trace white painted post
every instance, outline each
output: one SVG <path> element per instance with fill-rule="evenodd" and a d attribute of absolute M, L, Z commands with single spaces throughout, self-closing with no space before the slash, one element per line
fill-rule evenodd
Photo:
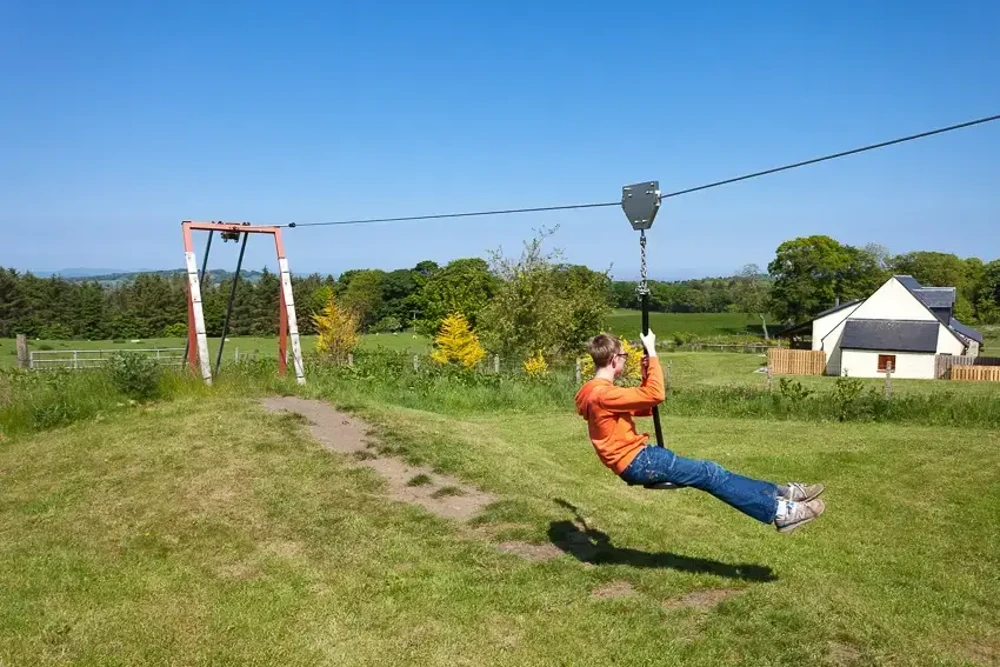
<path fill-rule="evenodd" d="M 577 358 L 575 368 L 575 380 L 577 385 L 582 384 L 582 363 L 580 359 Z"/>
<path fill-rule="evenodd" d="M 287 258 L 280 258 L 279 263 L 281 283 L 286 306 L 287 316 L 288 335 L 291 341 L 291 349 L 293 361 L 297 384 L 305 384 L 304 366 L 298 328 L 289 266 Z"/>
<path fill-rule="evenodd" d="M 347 363 L 348 367 L 353 367 L 354 365 L 354 358 L 353 353 L 348 353 L 347 358 Z"/>
<path fill-rule="evenodd" d="M 893 368 L 892 362 L 888 362 L 886 366 L 885 381 L 885 394 L 886 398 L 891 397 L 892 392 L 891 379 L 891 375 Z"/>
<path fill-rule="evenodd" d="M 419 369 L 419 355 L 414 354 L 413 359 L 413 369 L 416 373 Z"/>
<path fill-rule="evenodd" d="M 494 356 L 494 373 L 498 375 L 500 372 L 500 358 L 498 354 Z"/>
<path fill-rule="evenodd" d="M 186 252 L 185 256 L 195 329 L 197 343 L 199 362 L 203 379 L 206 385 L 212 385 L 212 374 L 207 341 L 207 335 L 204 315 L 198 268 L 196 262 L 194 252 Z"/>
<path fill-rule="evenodd" d="M 78 352 L 77 350 L 73 350 L 73 368 L 74 370 L 78 369 Z"/>
<path fill-rule="evenodd" d="M 773 383 L 773 372 L 769 363 L 766 369 L 767 383 L 767 390 L 768 392 L 772 391 Z"/>

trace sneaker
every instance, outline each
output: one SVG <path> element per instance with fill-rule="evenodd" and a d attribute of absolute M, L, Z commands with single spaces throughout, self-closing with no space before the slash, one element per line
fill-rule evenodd
<path fill-rule="evenodd" d="M 783 517 L 774 521 L 778 533 L 788 533 L 820 516 L 825 510 L 825 505 L 822 500 L 816 499 L 808 502 L 788 502 L 786 511 Z"/>
<path fill-rule="evenodd" d="M 786 485 L 786 491 L 780 496 L 784 499 L 795 502 L 808 502 L 818 497 L 824 490 L 824 486 L 821 484 L 807 485 L 795 482 Z"/>

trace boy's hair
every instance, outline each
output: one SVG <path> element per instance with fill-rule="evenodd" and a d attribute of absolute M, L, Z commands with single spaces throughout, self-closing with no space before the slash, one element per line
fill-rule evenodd
<path fill-rule="evenodd" d="M 621 351 L 622 347 L 620 340 L 615 336 L 608 334 L 599 334 L 592 339 L 588 345 L 588 351 L 592 358 L 596 368 L 601 368 L 606 366 L 611 363 L 613 357 Z"/>

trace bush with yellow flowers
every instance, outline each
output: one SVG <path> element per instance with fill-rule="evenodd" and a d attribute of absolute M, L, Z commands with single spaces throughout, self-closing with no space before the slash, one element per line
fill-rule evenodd
<path fill-rule="evenodd" d="M 440 364 L 456 364 L 468 369 L 473 367 L 485 356 L 485 352 L 480 344 L 478 337 L 472 330 L 466 318 L 461 313 L 453 313 L 444 319 L 439 332 L 434 341 L 434 348 L 431 354 L 431 359 Z"/>
<path fill-rule="evenodd" d="M 541 351 L 539 351 L 524 361 L 523 366 L 524 371 L 529 378 L 538 379 L 545 377 L 548 373 L 548 365 Z"/>

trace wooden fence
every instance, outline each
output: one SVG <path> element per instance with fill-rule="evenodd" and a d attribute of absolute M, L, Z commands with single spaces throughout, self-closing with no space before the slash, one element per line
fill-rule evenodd
<path fill-rule="evenodd" d="M 798 350 L 779 348 L 770 348 L 767 352 L 768 368 L 775 374 L 808 375 L 823 375 L 826 370 L 826 355 L 825 351 Z"/>
<path fill-rule="evenodd" d="M 962 365 L 955 365 L 950 369 L 951 379 L 958 381 L 983 381 L 1000 382 L 1000 366 Z"/>
<path fill-rule="evenodd" d="M 959 379 L 954 377 L 953 368 L 958 367 L 1000 367 L 1000 357 L 967 356 L 957 355 L 937 355 L 935 363 L 935 378 L 940 379 Z"/>

